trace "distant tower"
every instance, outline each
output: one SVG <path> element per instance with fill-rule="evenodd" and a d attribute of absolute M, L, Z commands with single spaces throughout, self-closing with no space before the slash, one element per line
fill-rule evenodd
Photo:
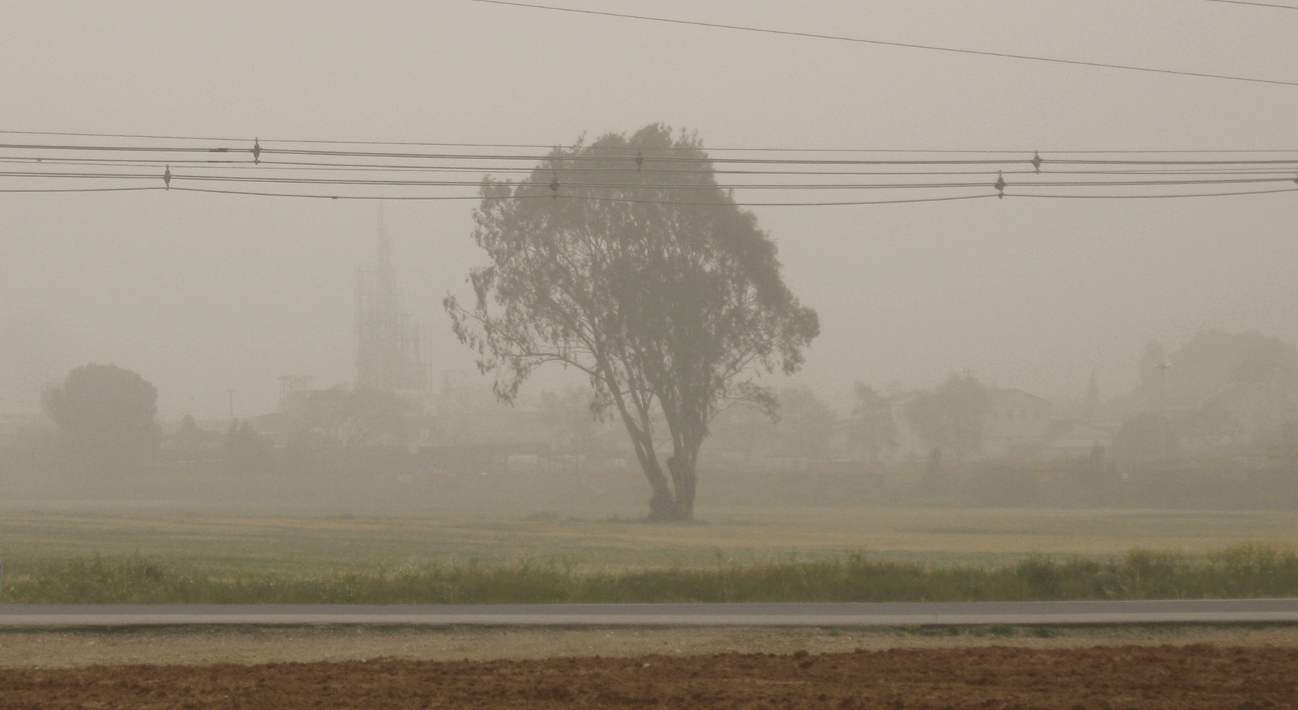
<path fill-rule="evenodd" d="M 373 269 L 359 268 L 357 284 L 357 385 L 416 397 L 425 393 L 428 386 L 428 367 L 424 360 L 424 350 L 419 326 L 405 309 L 401 292 L 396 282 L 392 241 L 386 230 L 382 208 L 380 204 L 378 228 L 377 261 Z"/>

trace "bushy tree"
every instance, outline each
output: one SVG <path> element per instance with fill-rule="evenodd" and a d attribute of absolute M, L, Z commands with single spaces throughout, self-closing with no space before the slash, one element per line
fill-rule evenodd
<path fill-rule="evenodd" d="M 772 421 L 769 412 L 760 407 L 732 406 L 720 412 L 709 425 L 709 435 L 713 448 L 731 452 L 739 455 L 740 460 L 746 463 L 761 453 L 765 445 L 769 445 L 772 439 Z"/>
<path fill-rule="evenodd" d="M 265 472 L 270 469 L 274 460 L 274 443 L 267 437 L 260 434 L 247 422 L 240 423 L 232 422 L 226 434 L 225 443 L 226 462 L 232 472 L 244 474 Z"/>
<path fill-rule="evenodd" d="M 778 412 L 773 413 L 760 407 L 733 406 L 718 414 L 709 430 L 713 445 L 742 455 L 742 460 L 747 462 L 754 456 L 782 456 L 818 459 L 830 456 L 838 420 L 837 414 L 817 397 L 813 390 L 803 384 L 782 388 L 778 394 Z"/>
<path fill-rule="evenodd" d="M 1292 397 L 1298 390 L 1298 348 L 1294 344 L 1255 332 L 1234 333 L 1204 329 L 1177 350 L 1165 356 L 1157 343 L 1150 343 L 1141 359 L 1141 394 L 1147 402 L 1157 402 L 1160 394 L 1160 375 L 1157 364 L 1171 363 L 1165 374 L 1166 395 L 1169 401 L 1201 400 L 1232 384 L 1264 385 L 1267 390 Z"/>
<path fill-rule="evenodd" d="M 157 389 L 135 372 L 112 364 L 89 364 L 70 371 L 62 385 L 51 390 L 46 397 L 46 411 L 60 429 L 60 443 L 66 465 L 76 473 L 91 475 L 118 475 L 133 472 L 157 451 L 160 441 L 160 430 L 156 420 Z"/>
<path fill-rule="evenodd" d="M 554 150 L 520 183 L 485 181 L 472 237 L 487 253 L 490 264 L 470 272 L 476 303 L 466 309 L 453 294 L 443 302 L 458 337 L 477 352 L 479 369 L 496 375 L 495 393 L 510 402 L 535 369 L 547 363 L 559 363 L 586 373 L 597 395 L 596 409 L 617 411 L 652 491 L 649 517 L 659 521 L 692 519 L 698 454 L 712 418 L 726 402 L 741 399 L 772 408 L 776 399 L 756 382 L 759 375 L 777 368 L 791 374 L 803 363 L 802 349 L 820 332 L 816 312 L 800 305 L 783 282 L 774 243 L 714 180 L 711 162 L 697 139 L 653 124 L 630 136 L 609 134 L 592 143 Z M 660 435 L 670 448 L 665 472 L 656 452 Z"/>
<path fill-rule="evenodd" d="M 866 451 L 872 460 L 878 461 L 882 457 L 891 455 L 898 447 L 898 430 L 893 415 L 891 402 L 873 387 L 857 382 L 854 387 L 856 405 L 853 409 L 850 425 L 853 437 Z"/>
<path fill-rule="evenodd" d="M 1124 422 L 1116 434 L 1113 446 L 1115 458 L 1123 462 L 1142 461 L 1149 461 L 1178 456 L 1181 450 L 1181 444 L 1178 425 L 1153 414 L 1138 414 Z"/>
<path fill-rule="evenodd" d="M 541 393 L 538 403 L 543 426 L 556 438 L 559 452 L 585 455 L 591 453 L 595 446 L 598 430 L 592 410 L 593 394 L 588 388 L 577 386 L 568 386 L 557 392 L 547 391 Z"/>
<path fill-rule="evenodd" d="M 838 417 L 835 412 L 821 401 L 809 387 L 803 385 L 784 388 L 779 393 L 779 419 L 774 431 L 782 454 L 805 458 L 827 458 Z"/>
<path fill-rule="evenodd" d="M 353 448 L 359 446 L 384 442 L 402 442 L 408 434 L 408 423 L 404 416 L 407 408 L 400 398 L 390 392 L 356 386 L 338 385 L 328 389 L 310 392 L 304 399 L 301 425 L 317 441 L 327 447 Z"/>
<path fill-rule="evenodd" d="M 1136 394 L 1145 412 L 1178 412 L 1185 443 L 1201 447 L 1258 437 L 1289 418 L 1298 406 L 1298 348 L 1294 344 L 1255 332 L 1234 333 L 1203 329 L 1179 349 L 1164 356 L 1160 346 L 1151 342 L 1141 360 L 1141 384 Z M 1186 416 L 1190 405 L 1205 402 L 1221 411 L 1206 409 Z"/>
<path fill-rule="evenodd" d="M 906 416 L 915 430 L 925 442 L 960 459 L 980 453 L 985 430 L 987 413 L 991 405 L 991 395 L 986 386 L 970 373 L 954 373 L 934 391 L 917 393 L 907 408 Z"/>

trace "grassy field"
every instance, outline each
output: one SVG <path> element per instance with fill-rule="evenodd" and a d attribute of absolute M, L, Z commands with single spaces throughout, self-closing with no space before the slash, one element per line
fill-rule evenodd
<path fill-rule="evenodd" d="M 1095 599 L 1298 595 L 1298 560 L 1291 551 L 1298 538 L 1298 514 L 1283 512 L 845 508 L 709 508 L 695 525 L 666 525 L 637 522 L 634 511 L 569 510 L 562 513 L 521 509 L 456 513 L 397 514 L 381 509 L 337 510 L 100 501 L 0 505 L 0 557 L 5 560 L 4 600 L 21 602 L 406 603 L 896 600 Z"/>
<path fill-rule="evenodd" d="M 515 604 L 558 603 L 1012 601 L 1267 598 L 1298 596 L 1298 556 L 1291 549 L 1248 543 L 1199 556 L 1181 553 L 1134 551 L 1116 560 L 1075 557 L 1060 561 L 1033 555 L 1015 563 L 989 567 L 941 566 L 871 560 L 860 554 L 810 562 L 795 561 L 691 568 L 591 572 L 527 561 L 487 566 L 470 563 L 312 575 L 258 574 L 217 575 L 179 572 L 143 557 L 108 558 L 98 555 L 39 565 L 10 580 L 8 600 L 19 603 L 72 604 Z"/>
<path fill-rule="evenodd" d="M 209 575 L 264 574 L 310 576 L 441 566 L 535 564 L 589 574 L 677 568 L 710 568 L 838 559 L 853 553 L 867 560 L 985 568 L 1015 563 L 1031 555 L 1059 560 L 1078 555 L 1096 559 L 1116 558 L 1136 548 L 1198 555 L 1248 542 L 1285 547 L 1298 542 L 1298 512 L 1267 512 L 837 508 L 710 508 L 699 513 L 703 521 L 692 525 L 659 525 L 634 522 L 635 511 L 577 510 L 559 514 L 521 509 L 469 514 L 391 515 L 380 509 L 339 514 L 335 511 L 101 502 L 59 503 L 22 502 L 0 505 L 0 552 L 9 575 L 20 575 L 41 565 L 77 558 L 137 556 L 179 573 Z"/>

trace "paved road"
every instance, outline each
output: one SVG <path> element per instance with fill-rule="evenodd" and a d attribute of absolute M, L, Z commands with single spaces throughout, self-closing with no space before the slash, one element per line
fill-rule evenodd
<path fill-rule="evenodd" d="M 319 625 L 332 624 L 448 626 L 538 626 L 567 627 L 590 626 L 796 626 L 879 627 L 921 625 L 967 625 L 990 624 L 1045 625 L 1184 623 L 1298 623 L 1298 599 L 1254 600 L 1119 601 L 1108 602 L 878 603 L 748 604 L 626 604 L 409 606 L 317 605 L 0 605 L 0 627 L 103 627 L 193 625 Z"/>

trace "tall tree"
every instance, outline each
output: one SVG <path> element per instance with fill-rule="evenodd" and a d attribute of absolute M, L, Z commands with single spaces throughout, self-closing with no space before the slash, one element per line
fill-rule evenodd
<path fill-rule="evenodd" d="M 784 387 L 779 394 L 779 420 L 774 430 L 781 452 L 786 455 L 805 458 L 828 458 L 831 442 L 838 417 L 833 410 L 822 402 L 807 385 Z"/>
<path fill-rule="evenodd" d="M 1139 461 L 1151 461 L 1179 456 L 1181 449 L 1181 437 L 1177 426 L 1171 425 L 1162 418 L 1154 414 L 1145 413 L 1136 415 L 1124 422 L 1114 437 L 1113 448 L 1115 458 L 1122 462 Z"/>
<path fill-rule="evenodd" d="M 130 473 L 144 463 L 160 444 L 160 432 L 156 420 L 157 389 L 136 372 L 110 364 L 89 364 L 70 371 L 62 385 L 49 392 L 45 402 L 48 413 L 60 429 L 62 446 L 68 465 L 78 473 L 93 475 Z"/>
<path fill-rule="evenodd" d="M 274 460 L 274 444 L 271 439 L 259 433 L 247 422 L 240 423 L 234 420 L 227 431 L 225 442 L 226 463 L 232 472 L 241 474 L 262 473 L 270 468 Z"/>
<path fill-rule="evenodd" d="M 927 443 L 960 459 L 977 454 L 981 450 L 987 415 L 991 402 L 990 391 L 970 373 L 954 373 L 934 391 L 917 393 L 907 409 L 906 415 L 917 432 Z"/>
<path fill-rule="evenodd" d="M 400 398 L 391 392 L 358 386 L 338 385 L 328 389 L 311 391 L 305 398 L 300 425 L 325 447 L 349 448 L 383 442 L 403 442 L 408 433 L 408 423 L 404 416 L 407 408 Z"/>
<path fill-rule="evenodd" d="M 852 412 L 851 429 L 857 442 L 865 448 L 872 460 L 877 461 L 883 456 L 890 455 L 898 446 L 898 430 L 893 415 L 891 402 L 873 387 L 857 382 L 854 387 L 854 392 L 857 403 Z"/>
<path fill-rule="evenodd" d="M 1263 435 L 1298 411 L 1298 348 L 1292 343 L 1256 332 L 1237 333 L 1203 330 L 1174 352 L 1165 355 L 1152 344 L 1141 360 L 1141 386 L 1137 393 L 1147 411 L 1156 411 L 1167 416 L 1184 415 L 1191 406 L 1205 403 L 1222 405 L 1235 420 L 1235 426 L 1216 427 L 1223 433 L 1233 428 L 1229 438 L 1251 438 Z M 1219 416 L 1211 412 L 1199 412 L 1211 418 Z M 1191 430 L 1205 422 L 1192 423 Z M 1167 366 L 1164 372 L 1158 365 Z"/>
<path fill-rule="evenodd" d="M 497 397 L 511 402 L 534 369 L 552 361 L 585 372 L 596 392 L 596 410 L 614 409 L 623 423 L 651 489 L 650 520 L 687 520 L 693 518 L 697 457 L 712 418 L 725 403 L 741 398 L 772 409 L 776 399 L 756 380 L 776 368 L 792 374 L 803 362 L 802 350 L 820 332 L 816 312 L 800 305 L 783 282 L 774 243 L 714 180 L 712 165 L 695 136 L 676 135 L 662 125 L 650 125 L 629 137 L 611 133 L 590 144 L 556 149 L 520 183 L 485 181 L 472 238 L 487 252 L 491 264 L 470 272 L 477 303 L 467 309 L 451 294 L 443 301 L 456 335 L 478 353 L 480 371 L 494 373 Z M 665 473 L 656 449 L 660 433 L 671 444 Z"/>
<path fill-rule="evenodd" d="M 599 430 L 591 406 L 593 393 L 586 387 L 569 385 L 557 392 L 546 391 L 540 394 L 538 403 L 543 425 L 558 444 L 557 450 L 567 454 L 587 455 L 592 452 Z"/>

